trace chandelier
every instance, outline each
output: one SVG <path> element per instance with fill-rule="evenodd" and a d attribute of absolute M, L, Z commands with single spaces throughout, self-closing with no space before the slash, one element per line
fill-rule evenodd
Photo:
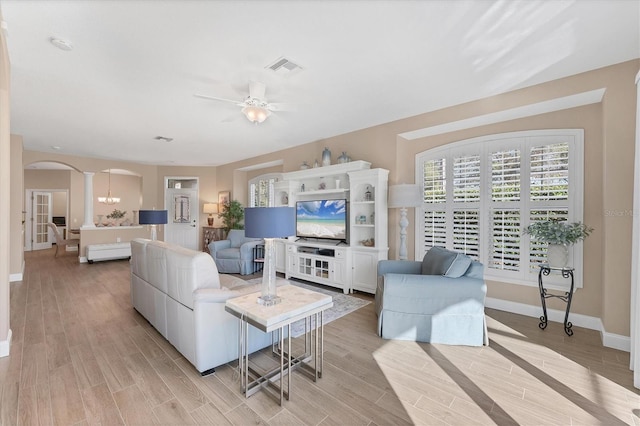
<path fill-rule="evenodd" d="M 267 107 L 268 104 L 257 99 L 248 97 L 244 102 L 245 106 L 243 107 L 242 112 L 246 117 L 250 121 L 257 124 L 264 122 L 267 117 L 272 113 Z"/>
<path fill-rule="evenodd" d="M 111 193 L 110 182 L 111 175 L 110 168 L 108 172 L 109 179 L 108 188 L 108 192 L 106 197 L 98 197 L 98 201 L 105 204 L 110 205 L 116 204 L 120 202 L 120 198 L 118 197 L 113 197 Z"/>

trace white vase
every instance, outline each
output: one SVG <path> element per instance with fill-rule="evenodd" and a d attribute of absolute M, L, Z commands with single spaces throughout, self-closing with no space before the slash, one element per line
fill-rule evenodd
<path fill-rule="evenodd" d="M 549 244 L 547 252 L 547 261 L 550 267 L 561 268 L 566 267 L 568 262 L 569 254 L 567 246 L 562 244 Z"/>

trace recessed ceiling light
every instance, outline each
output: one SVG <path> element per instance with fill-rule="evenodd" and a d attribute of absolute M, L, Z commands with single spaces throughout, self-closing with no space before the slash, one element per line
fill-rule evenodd
<path fill-rule="evenodd" d="M 52 149 L 57 150 L 61 150 L 61 147 L 59 146 L 51 146 Z"/>
<path fill-rule="evenodd" d="M 73 45 L 68 41 L 53 37 L 51 37 L 50 40 L 51 44 L 60 49 L 65 51 L 69 51 L 73 50 Z"/>

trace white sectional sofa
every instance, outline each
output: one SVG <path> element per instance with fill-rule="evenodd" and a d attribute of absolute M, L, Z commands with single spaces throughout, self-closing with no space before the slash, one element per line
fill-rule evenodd
<path fill-rule="evenodd" d="M 216 367 L 238 358 L 238 319 L 225 311 L 225 300 L 259 290 L 259 285 L 247 286 L 243 280 L 233 276 L 219 275 L 214 261 L 209 254 L 195 251 L 162 242 L 138 238 L 131 241 L 131 298 L 133 307 L 142 315 L 202 374 L 208 374 Z M 271 336 L 250 326 L 250 353 L 265 347 L 271 343 Z"/>

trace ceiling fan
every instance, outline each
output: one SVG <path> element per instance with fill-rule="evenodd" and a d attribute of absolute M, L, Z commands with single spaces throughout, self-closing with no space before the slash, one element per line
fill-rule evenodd
<path fill-rule="evenodd" d="M 250 81 L 249 86 L 249 93 L 247 97 L 242 100 L 235 100 L 200 94 L 194 94 L 194 96 L 205 99 L 228 102 L 232 103 L 242 108 L 242 112 L 248 120 L 256 124 L 264 122 L 270 116 L 272 112 L 281 111 L 286 111 L 285 105 L 278 103 L 269 103 L 265 97 L 266 87 L 264 83 L 254 81 Z"/>

